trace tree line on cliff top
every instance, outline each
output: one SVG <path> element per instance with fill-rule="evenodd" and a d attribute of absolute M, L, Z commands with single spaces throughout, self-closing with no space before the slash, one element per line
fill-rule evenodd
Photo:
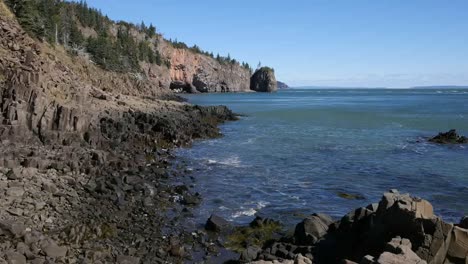
<path fill-rule="evenodd" d="M 48 42 L 53 45 L 64 45 L 72 54 L 84 51 L 90 54 L 94 62 L 106 70 L 121 72 L 135 72 L 140 71 L 140 61 L 146 62 L 170 68 L 170 61 L 162 56 L 157 48 L 161 35 L 157 34 L 156 27 L 151 24 L 147 27 L 144 22 L 138 25 L 121 21 L 115 23 L 99 10 L 88 6 L 85 1 L 75 2 L 67 2 L 59 0 L 4 0 L 13 12 L 22 26 L 31 36 Z M 183 42 L 168 40 L 174 48 L 191 50 L 192 52 L 205 55 L 215 59 L 222 64 L 240 64 L 234 59 L 229 57 L 215 56 L 211 53 L 204 51 L 197 46 L 189 47 Z M 139 40 L 133 36 L 135 32 L 144 35 L 144 40 Z M 83 34 L 83 29 L 92 29 L 93 33 Z M 248 64 L 243 62 L 242 67 L 252 71 Z M 111 28 L 116 29 L 117 34 L 111 34 Z"/>

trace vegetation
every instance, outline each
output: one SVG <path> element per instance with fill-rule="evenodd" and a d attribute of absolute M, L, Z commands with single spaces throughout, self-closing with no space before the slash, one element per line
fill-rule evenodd
<path fill-rule="evenodd" d="M 64 2 L 60 0 L 4 0 L 16 16 L 21 25 L 31 36 L 48 42 L 54 45 L 62 45 L 72 50 L 85 50 L 91 54 L 94 62 L 107 70 L 126 72 L 135 72 L 140 70 L 139 62 L 142 61 L 159 65 L 168 65 L 156 48 L 157 42 L 153 40 L 156 35 L 156 28 L 152 25 L 146 27 L 143 22 L 140 27 L 124 22 L 117 23 L 118 32 L 116 37 L 110 34 L 110 28 L 114 23 L 97 9 L 88 7 L 87 2 Z M 138 43 L 131 33 L 132 29 L 145 34 L 146 39 Z M 80 28 L 88 28 L 96 32 L 97 36 L 84 37 Z"/>
<path fill-rule="evenodd" d="M 225 245 L 228 248 L 239 253 L 245 250 L 247 247 L 252 246 L 262 247 L 266 242 L 274 238 L 276 233 L 277 234 L 282 232 L 281 224 L 274 222 L 260 226 L 256 227 L 237 227 L 232 234 L 229 235 L 228 240 Z"/>
<path fill-rule="evenodd" d="M 162 56 L 157 49 L 158 39 L 156 28 L 151 24 L 147 27 L 144 22 L 138 25 L 121 21 L 116 23 L 103 14 L 100 10 L 89 7 L 85 1 L 73 2 L 58 0 L 4 0 L 25 30 L 33 37 L 46 41 L 53 45 L 63 45 L 73 53 L 84 51 L 90 54 L 94 62 L 103 68 L 108 70 L 122 72 L 140 72 L 140 62 L 146 62 L 159 65 L 171 66 L 170 61 Z M 224 57 L 218 55 L 215 57 L 213 53 L 204 51 L 196 45 L 189 47 L 183 42 L 169 40 L 173 47 L 181 49 L 187 49 L 195 53 L 205 55 L 217 60 L 220 64 L 238 64 L 252 72 L 251 67 L 246 63 L 240 63 L 228 56 Z M 145 40 L 139 41 L 133 36 L 135 32 L 145 35 Z M 88 32 L 94 32 L 83 36 L 84 29 Z M 117 30 L 117 34 L 111 34 Z"/>

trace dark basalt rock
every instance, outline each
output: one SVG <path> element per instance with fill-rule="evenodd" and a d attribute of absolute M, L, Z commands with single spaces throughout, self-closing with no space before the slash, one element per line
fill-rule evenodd
<path fill-rule="evenodd" d="M 334 222 L 329 216 L 322 214 L 313 214 L 305 219 L 300 223 L 296 226 L 294 236 L 297 244 L 302 245 L 308 244 L 312 244 L 316 242 L 327 233 L 329 226 Z"/>
<path fill-rule="evenodd" d="M 262 246 L 263 250 L 258 255 L 257 259 L 267 260 L 272 256 L 276 258 L 293 260 L 295 256 L 300 253 L 317 263 L 367 263 L 371 264 L 388 263 L 408 264 L 439 263 L 468 263 L 468 241 L 467 218 L 463 218 L 458 226 L 445 222 L 434 214 L 432 205 L 428 201 L 405 194 L 401 194 L 396 190 L 391 190 L 383 196 L 379 204 L 372 204 L 366 207 L 359 208 L 347 214 L 339 221 L 334 222 L 328 217 L 316 214 L 307 218 L 296 226 L 294 237 L 285 236 L 278 240 L 270 241 Z"/>
<path fill-rule="evenodd" d="M 210 217 L 207 221 L 205 225 L 205 229 L 209 231 L 217 232 L 221 232 L 225 231 L 231 227 L 231 225 L 228 221 L 221 217 L 213 214 Z"/>
<path fill-rule="evenodd" d="M 468 138 L 458 135 L 455 129 L 453 129 L 449 131 L 444 133 L 440 133 L 436 136 L 428 140 L 431 142 L 442 144 L 467 144 L 468 142 Z"/>
<path fill-rule="evenodd" d="M 277 83 L 275 76 L 274 70 L 268 67 L 262 67 L 255 72 L 251 78 L 250 87 L 251 90 L 259 92 L 276 92 L 278 88 Z"/>

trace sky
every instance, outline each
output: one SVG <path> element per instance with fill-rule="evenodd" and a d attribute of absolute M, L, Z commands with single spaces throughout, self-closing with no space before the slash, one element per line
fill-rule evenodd
<path fill-rule="evenodd" d="M 228 54 L 240 61 L 246 61 L 255 68 L 260 63 L 275 69 L 277 79 L 295 86 L 392 87 L 396 88 L 429 85 L 468 85 L 468 0 L 437 1 L 433 0 L 244 0 L 132 0 L 87 0 L 89 5 L 97 8 L 114 20 L 122 20 L 138 23 L 154 24 L 159 32 L 167 38 L 177 39 L 191 45 L 196 44 L 205 50 L 224 55 Z"/>

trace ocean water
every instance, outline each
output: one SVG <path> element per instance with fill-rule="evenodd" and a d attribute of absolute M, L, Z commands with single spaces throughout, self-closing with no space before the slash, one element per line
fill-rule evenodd
<path fill-rule="evenodd" d="M 468 214 L 468 145 L 438 145 L 427 142 L 427 138 L 455 127 L 462 134 L 468 135 L 468 90 L 334 89 L 291 89 L 272 94 L 259 93 L 186 95 L 191 103 L 202 105 L 226 105 L 236 112 L 245 115 L 240 121 L 228 122 L 220 127 L 225 137 L 204 141 L 198 141 L 190 148 L 178 150 L 178 156 L 187 161 L 192 176 L 196 178 L 195 190 L 201 193 L 204 199 L 200 207 L 195 212 L 195 220 L 202 224 L 213 212 L 239 224 L 247 223 L 257 215 L 278 219 L 287 225 L 293 225 L 309 214 L 316 212 L 326 213 L 337 219 L 355 208 L 379 201 L 384 191 L 394 188 L 427 199 L 434 205 L 436 213 L 449 221 L 458 222 L 462 216 Z M 342 193 L 352 195 L 354 199 L 344 199 Z"/>

